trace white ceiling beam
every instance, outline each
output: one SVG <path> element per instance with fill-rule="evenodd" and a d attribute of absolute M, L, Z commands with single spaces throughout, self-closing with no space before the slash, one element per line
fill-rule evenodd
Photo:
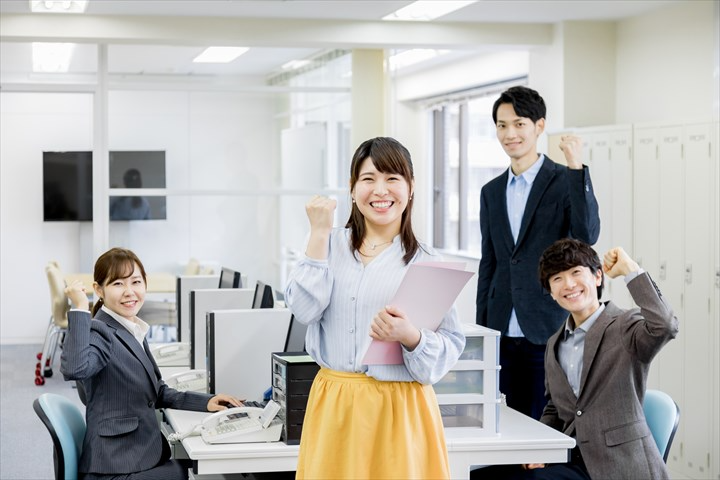
<path fill-rule="evenodd" d="M 0 40 L 19 42 L 36 41 L 86 43 L 170 45 L 212 45 L 264 47 L 353 48 L 437 48 L 470 49 L 492 46 L 524 47 L 552 44 L 553 24 L 487 23 L 397 22 L 337 20 L 269 19 L 198 17 L 99 16 L 85 15 L 59 17 L 48 15 L 5 14 L 0 17 Z"/>

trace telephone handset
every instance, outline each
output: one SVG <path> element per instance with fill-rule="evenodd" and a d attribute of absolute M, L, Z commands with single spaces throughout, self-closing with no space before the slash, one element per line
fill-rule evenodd
<path fill-rule="evenodd" d="M 174 342 L 172 343 L 151 344 L 150 350 L 158 366 L 167 366 L 190 365 L 190 353 L 191 349 L 189 343 L 181 342 Z"/>
<path fill-rule="evenodd" d="M 264 408 L 248 407 L 236 407 L 213 413 L 206 418 L 191 431 L 183 434 L 174 433 L 168 436 L 169 441 L 179 441 L 188 436 L 200 434 L 205 442 L 209 444 L 236 443 L 269 442 L 279 441 L 282 431 L 283 421 L 276 417 L 281 407 L 271 399 Z"/>
<path fill-rule="evenodd" d="M 203 369 L 195 369 L 184 372 L 177 373 L 168 377 L 165 381 L 168 386 L 179 391 L 191 391 L 205 393 L 207 392 L 207 371 Z"/>

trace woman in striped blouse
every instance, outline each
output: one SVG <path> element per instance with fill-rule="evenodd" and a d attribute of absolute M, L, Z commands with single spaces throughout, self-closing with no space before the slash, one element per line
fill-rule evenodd
<path fill-rule="evenodd" d="M 332 228 L 336 200 L 316 195 L 305 205 L 310 224 L 310 236 L 305 254 L 290 277 L 285 294 L 286 303 L 298 321 L 308 325 L 305 348 L 321 368 L 313 384 L 304 420 L 297 471 L 297 479 L 386 478 L 449 478 L 446 446 L 439 408 L 432 385 L 443 377 L 456 362 L 466 343 L 454 306 L 448 311 L 436 331 L 416 328 L 402 311 L 389 304 L 410 263 L 439 260 L 438 256 L 417 240 L 411 226 L 414 185 L 413 165 L 408 150 L 395 139 L 380 136 L 363 142 L 353 156 L 350 177 L 352 209 L 345 228 Z M 363 356 L 371 339 L 400 342 L 403 362 L 398 365 L 363 365 Z"/>

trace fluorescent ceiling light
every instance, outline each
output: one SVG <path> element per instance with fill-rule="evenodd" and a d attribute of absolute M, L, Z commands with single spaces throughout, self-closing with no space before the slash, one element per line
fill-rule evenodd
<path fill-rule="evenodd" d="M 247 47 L 209 47 L 199 55 L 193 59 L 193 63 L 227 63 L 231 62 L 241 55 L 247 52 L 250 49 Z"/>
<path fill-rule="evenodd" d="M 413 49 L 411 50 L 406 50 L 400 53 L 393 55 L 388 58 L 389 66 L 390 70 L 398 70 L 408 66 L 422 62 L 449 52 L 449 50 L 425 49 Z"/>
<path fill-rule="evenodd" d="M 384 17 L 383 20 L 420 21 L 430 21 L 450 13 L 471 4 L 476 3 L 476 0 L 461 1 L 449 0 L 418 0 Z"/>
<path fill-rule="evenodd" d="M 61 1 L 57 0 L 29 0 L 31 12 L 44 13 L 84 13 L 87 7 L 88 0 L 65 0 Z"/>
<path fill-rule="evenodd" d="M 75 47 L 75 43 L 58 43 L 32 42 L 33 72 L 59 73 L 63 73 L 68 71 L 71 58 Z"/>

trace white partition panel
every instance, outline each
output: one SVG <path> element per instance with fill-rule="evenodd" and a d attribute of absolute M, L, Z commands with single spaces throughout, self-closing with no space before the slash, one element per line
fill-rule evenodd
<path fill-rule="evenodd" d="M 238 309 L 251 308 L 254 296 L 254 289 L 217 289 L 198 289 L 190 292 L 190 326 L 191 336 L 190 340 L 191 350 L 190 358 L 191 362 L 190 367 L 194 369 L 206 369 L 206 315 L 208 311 L 219 309 Z"/>
<path fill-rule="evenodd" d="M 285 308 L 268 309 L 214 310 L 207 313 L 208 385 L 211 393 L 226 393 L 252 400 L 261 400 L 264 391 L 272 386 L 271 353 L 283 351 L 289 327 L 291 312 Z"/>

